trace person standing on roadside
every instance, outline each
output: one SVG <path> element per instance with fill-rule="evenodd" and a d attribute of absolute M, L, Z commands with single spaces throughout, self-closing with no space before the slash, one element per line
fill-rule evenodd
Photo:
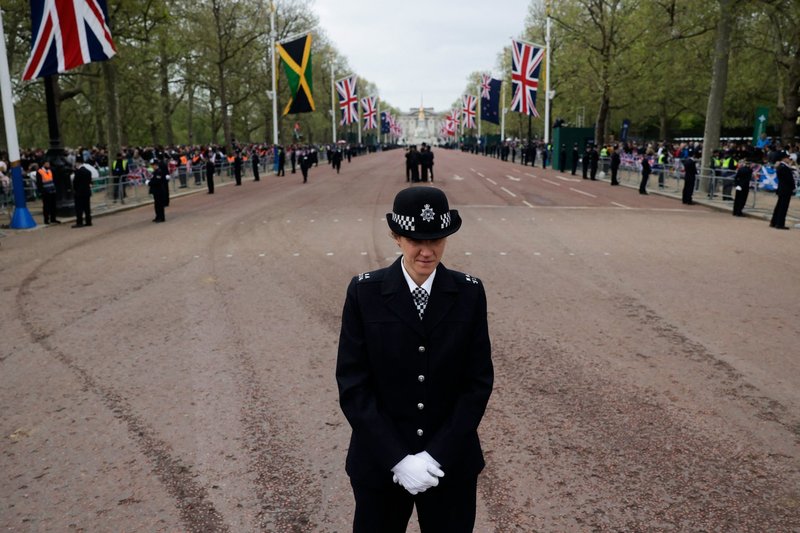
<path fill-rule="evenodd" d="M 93 175 L 98 172 L 86 162 L 84 161 L 83 156 L 77 156 L 76 161 L 76 168 L 74 174 L 72 185 L 74 196 L 74 203 L 76 215 L 76 223 L 70 227 L 74 228 L 79 228 L 87 226 L 92 226 L 91 205 L 92 183 Z"/>
<path fill-rule="evenodd" d="M 689 205 L 693 205 L 693 195 L 697 172 L 697 167 L 695 159 L 692 157 L 687 155 L 682 161 L 684 168 L 684 183 L 682 193 L 682 203 Z"/>
<path fill-rule="evenodd" d="M 649 176 L 651 172 L 651 166 L 650 166 L 648 154 L 643 154 L 641 161 L 641 167 L 642 165 L 641 174 L 642 178 L 641 179 L 639 189 L 639 193 L 643 195 L 647 195 L 648 193 L 646 189 Z"/>
<path fill-rule="evenodd" d="M 744 217 L 743 209 L 746 203 L 749 193 L 753 172 L 749 161 L 741 161 L 734 177 L 735 194 L 732 215 L 739 217 Z"/>
<path fill-rule="evenodd" d="M 472 533 L 475 519 L 478 476 L 485 464 L 477 431 L 493 388 L 493 373 L 485 291 L 479 278 L 447 269 L 441 262 L 448 236 L 459 230 L 462 222 L 457 210 L 451 210 L 444 192 L 432 187 L 419 186 L 404 189 L 395 196 L 392 212 L 386 215 L 391 235 L 403 255 L 388 267 L 356 276 L 350 281 L 343 310 L 336 369 L 340 405 L 352 429 L 346 464 L 355 500 L 354 533 L 404 532 L 415 506 L 422 532 Z"/>
<path fill-rule="evenodd" d="M 770 226 L 778 229 L 788 230 L 785 221 L 791 198 L 794 193 L 796 188 L 791 157 L 786 152 L 782 152 L 778 157 L 779 162 L 776 167 L 777 187 L 776 193 L 778 197 L 773 213 Z"/>
<path fill-rule="evenodd" d="M 611 186 L 619 186 L 618 176 L 618 172 L 621 162 L 621 158 L 619 152 L 619 147 L 610 147 L 611 157 L 610 155 L 610 160 Z"/>
<path fill-rule="evenodd" d="M 209 149 L 206 153 L 206 162 L 205 166 L 208 194 L 214 194 L 214 182 L 215 166 L 216 154 Z"/>
<path fill-rule="evenodd" d="M 236 150 L 233 162 L 233 166 L 234 176 L 236 186 L 241 186 L 242 182 L 242 171 L 243 163 L 241 153 L 239 150 Z"/>
<path fill-rule="evenodd" d="M 253 181 L 260 181 L 260 175 L 259 173 L 260 169 L 259 167 L 260 163 L 260 159 L 258 153 L 258 148 L 253 148 L 251 155 L 251 161 L 254 179 Z"/>
<path fill-rule="evenodd" d="M 58 224 L 62 223 L 56 218 L 57 196 L 57 192 L 52 169 L 49 161 L 45 160 L 42 164 L 42 168 L 37 168 L 34 163 L 33 168 L 36 172 L 36 179 L 37 189 L 42 199 L 43 215 L 45 225 L 52 224 Z"/>
<path fill-rule="evenodd" d="M 158 223 L 165 222 L 165 208 L 169 203 L 168 174 L 166 165 L 154 157 L 150 162 L 153 167 L 151 177 L 148 182 L 149 192 L 153 197 L 154 203 L 155 217 L 152 222 Z"/>

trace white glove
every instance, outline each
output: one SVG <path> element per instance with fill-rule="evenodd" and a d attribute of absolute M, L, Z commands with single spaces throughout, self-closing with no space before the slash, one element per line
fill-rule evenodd
<path fill-rule="evenodd" d="M 408 455 L 392 468 L 394 482 L 398 483 L 406 489 L 410 494 L 415 495 L 439 484 L 439 478 L 445 474 L 434 463 L 430 463 L 424 458 L 413 455 Z"/>
<path fill-rule="evenodd" d="M 738 191 L 742 191 L 742 187 L 740 186 L 736 186 L 735 190 Z"/>

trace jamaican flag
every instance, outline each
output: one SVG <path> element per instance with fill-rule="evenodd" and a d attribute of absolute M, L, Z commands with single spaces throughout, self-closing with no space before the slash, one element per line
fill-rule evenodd
<path fill-rule="evenodd" d="M 315 105 L 312 92 L 311 35 L 310 33 L 292 41 L 278 44 L 278 52 L 283 62 L 292 96 L 283 111 L 283 115 L 290 113 L 300 113 L 311 112 L 315 110 Z"/>

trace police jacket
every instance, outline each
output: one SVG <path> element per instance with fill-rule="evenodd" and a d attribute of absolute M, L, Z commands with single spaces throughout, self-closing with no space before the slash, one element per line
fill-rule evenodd
<path fill-rule="evenodd" d="M 84 197 L 88 197 L 91 195 L 92 181 L 92 175 L 90 170 L 83 165 L 77 169 L 74 174 L 72 185 L 75 196 Z"/>
<path fill-rule="evenodd" d="M 792 168 L 781 162 L 776 168 L 777 188 L 776 193 L 778 196 L 791 197 L 795 190 L 795 181 Z"/>
<path fill-rule="evenodd" d="M 426 451 L 440 463 L 447 476 L 458 479 L 477 475 L 485 465 L 477 431 L 492 390 L 493 372 L 484 287 L 479 280 L 466 274 L 449 270 L 439 263 L 423 320 L 419 318 L 398 258 L 391 266 L 353 278 L 348 288 L 343 313 L 336 372 L 341 407 L 353 430 L 346 461 L 346 471 L 355 482 L 371 486 L 392 484 L 391 468 L 407 455 Z"/>

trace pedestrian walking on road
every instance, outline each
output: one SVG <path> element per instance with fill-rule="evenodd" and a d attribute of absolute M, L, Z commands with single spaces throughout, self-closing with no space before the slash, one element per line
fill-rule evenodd
<path fill-rule="evenodd" d="M 492 391 L 493 376 L 485 291 L 479 278 L 447 269 L 441 262 L 448 236 L 458 231 L 462 222 L 457 210 L 451 210 L 444 192 L 429 186 L 408 187 L 396 195 L 391 213 L 386 215 L 391 234 L 403 254 L 391 266 L 354 277 L 348 287 L 343 312 L 336 371 L 340 405 L 353 430 L 345 464 L 355 498 L 354 533 L 404 532 L 415 506 L 421 532 L 472 533 L 476 509 L 477 477 L 485 465 L 477 430 Z"/>
<path fill-rule="evenodd" d="M 309 154 L 307 150 L 302 150 L 299 154 L 299 164 L 300 168 L 303 178 L 303 183 L 307 183 L 308 171 L 311 165 L 311 162 Z"/>

